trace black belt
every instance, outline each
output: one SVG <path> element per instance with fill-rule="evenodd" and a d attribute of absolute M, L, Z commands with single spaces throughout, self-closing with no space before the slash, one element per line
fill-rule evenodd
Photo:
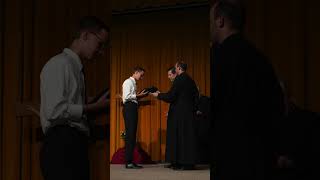
<path fill-rule="evenodd" d="M 125 105 L 129 103 L 132 103 L 138 105 L 138 103 L 132 101 L 128 101 L 123 104 Z"/>
<path fill-rule="evenodd" d="M 67 128 L 77 132 L 78 133 L 82 135 L 87 136 L 86 134 L 77 128 L 75 127 L 69 126 L 71 125 L 64 124 L 62 125 L 56 125 L 47 129 L 47 132 L 45 133 L 45 137 L 50 136 L 51 133 L 55 130 L 61 128 Z"/>

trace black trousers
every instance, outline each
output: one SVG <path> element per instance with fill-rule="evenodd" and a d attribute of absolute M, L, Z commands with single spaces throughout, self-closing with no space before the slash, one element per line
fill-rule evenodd
<path fill-rule="evenodd" d="M 40 152 L 40 164 L 42 173 L 45 180 L 90 180 L 89 173 L 88 144 L 88 138 L 85 134 L 74 128 L 64 125 L 66 126 L 58 126 L 50 128 L 46 134 L 42 148 Z"/>
<path fill-rule="evenodd" d="M 134 148 L 136 144 L 136 136 L 138 120 L 138 106 L 136 103 L 132 102 L 126 102 L 124 105 L 123 111 L 123 115 L 125 123 L 125 129 L 126 133 L 125 140 L 125 156 L 127 163 L 131 163 L 133 160 L 133 156 Z"/>

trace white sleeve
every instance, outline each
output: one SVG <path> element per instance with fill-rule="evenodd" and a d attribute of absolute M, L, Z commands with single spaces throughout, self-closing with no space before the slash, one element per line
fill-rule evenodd
<path fill-rule="evenodd" d="M 41 108 L 46 119 L 53 121 L 57 119 L 65 118 L 72 119 L 81 119 L 83 110 L 83 105 L 79 104 L 72 104 L 68 102 L 68 94 L 69 96 L 68 87 L 68 80 L 74 79 L 73 75 L 70 71 L 67 66 L 56 65 L 47 68 L 43 70 L 40 77 L 41 85 Z"/>
<path fill-rule="evenodd" d="M 123 102 L 125 102 L 129 100 L 135 100 L 136 98 L 136 94 L 133 94 L 132 92 L 134 87 L 133 87 L 132 83 L 128 80 L 127 80 L 123 83 L 122 90 L 122 94 Z"/>

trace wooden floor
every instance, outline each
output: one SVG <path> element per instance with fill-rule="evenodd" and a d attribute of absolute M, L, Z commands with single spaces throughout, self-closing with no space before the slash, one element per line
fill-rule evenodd
<path fill-rule="evenodd" d="M 111 165 L 110 168 L 110 179 L 113 180 L 210 180 L 210 172 L 209 167 L 205 166 L 201 166 L 197 167 L 201 170 L 183 171 L 175 171 L 171 169 L 165 168 L 164 169 L 164 164 L 157 164 L 155 165 L 143 165 L 144 168 L 139 170 L 133 169 L 126 169 L 125 170 L 124 165 Z"/>

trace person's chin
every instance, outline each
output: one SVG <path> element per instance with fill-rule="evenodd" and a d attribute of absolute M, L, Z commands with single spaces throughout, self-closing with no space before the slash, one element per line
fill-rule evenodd
<path fill-rule="evenodd" d="M 90 56 L 87 56 L 86 60 L 87 58 L 87 61 L 92 61 L 95 57 L 92 55 L 88 55 Z"/>

